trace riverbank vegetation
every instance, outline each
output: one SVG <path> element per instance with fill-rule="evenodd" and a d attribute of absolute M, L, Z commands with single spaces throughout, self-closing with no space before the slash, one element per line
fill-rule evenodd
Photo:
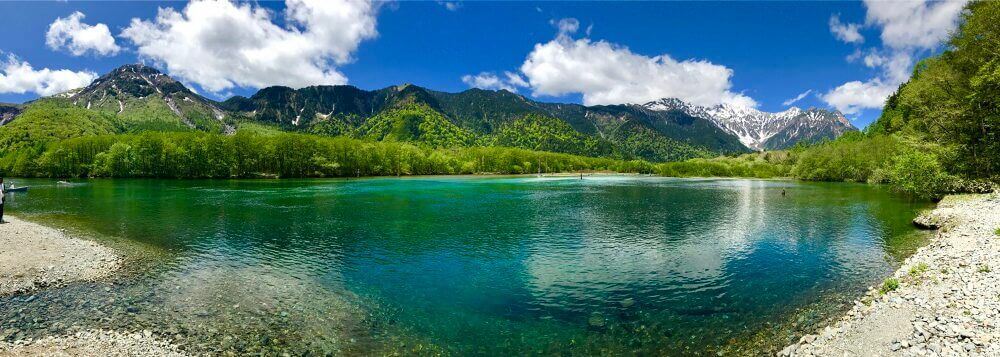
<path fill-rule="evenodd" d="M 595 170 L 637 173 L 647 173 L 653 171 L 653 165 L 642 161 L 625 161 L 502 147 L 484 147 L 434 148 L 393 141 L 376 142 L 340 137 L 326 137 L 304 134 L 278 133 L 266 135 L 252 132 L 240 132 L 231 136 L 201 132 L 147 132 L 140 134 L 129 134 L 86 136 L 38 144 L 7 152 L 0 160 L 0 173 L 9 176 L 40 177 L 146 177 L 179 178 L 284 177 L 334 177 L 488 173 L 509 174 Z"/>

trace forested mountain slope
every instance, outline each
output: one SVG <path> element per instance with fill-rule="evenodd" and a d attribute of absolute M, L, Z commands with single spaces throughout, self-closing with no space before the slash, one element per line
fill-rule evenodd
<path fill-rule="evenodd" d="M 296 89 L 285 87 L 265 87 L 249 97 L 237 96 L 218 102 L 202 97 L 175 80 L 151 67 L 134 64 L 120 67 L 99 78 L 87 87 L 17 106 L 0 106 L 4 126 L 0 130 L 0 140 L 10 143 L 10 148 L 83 135 L 128 133 L 197 131 L 230 135 L 241 129 L 259 132 L 296 132 L 327 136 L 343 136 L 367 140 L 409 142 L 430 147 L 502 146 L 621 159 L 640 159 L 657 162 L 749 152 L 753 149 L 784 147 L 800 141 L 834 137 L 844 131 L 818 129 L 801 120 L 793 135 L 775 135 L 777 144 L 758 147 L 741 142 L 741 134 L 698 112 L 632 104 L 597 106 L 537 102 L 512 92 L 472 89 L 457 93 L 438 92 L 407 84 L 369 91 L 350 86 L 315 86 Z M 791 118 L 782 129 L 799 119 Z"/>

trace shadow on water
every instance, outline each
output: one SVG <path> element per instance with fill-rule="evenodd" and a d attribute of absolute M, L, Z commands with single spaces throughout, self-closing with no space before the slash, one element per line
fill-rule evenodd
<path fill-rule="evenodd" d="M 195 352 L 352 354 L 435 353 L 474 354 L 701 354 L 723 351 L 764 355 L 840 312 L 869 285 L 887 275 L 927 238 L 915 232 L 908 221 L 925 205 L 898 200 L 875 186 L 780 181 L 595 177 L 584 179 L 518 177 L 462 178 L 429 177 L 408 179 L 228 181 L 99 180 L 68 186 L 32 179 L 32 194 L 11 199 L 11 213 L 85 234 L 128 253 L 126 272 L 110 281 L 74 284 L 29 295 L 0 297 L 0 339 L 9 341 L 92 328 L 150 330 Z"/>

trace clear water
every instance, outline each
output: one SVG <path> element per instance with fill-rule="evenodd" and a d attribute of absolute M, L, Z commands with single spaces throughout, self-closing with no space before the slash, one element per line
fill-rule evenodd
<path fill-rule="evenodd" d="M 68 186 L 45 180 L 21 180 L 31 191 L 10 198 L 8 213 L 88 235 L 131 253 L 127 271 L 111 281 L 74 284 L 29 295 L 0 298 L 0 338 L 8 340 L 91 328 L 148 329 L 195 352 L 234 353 L 523 355 L 528 354 L 764 354 L 835 314 L 888 273 L 924 239 L 908 223 L 923 204 L 907 202 L 873 186 L 772 181 L 617 177 L 559 178 L 513 177 L 429 177 L 404 179 L 231 181 L 92 180 Z"/>

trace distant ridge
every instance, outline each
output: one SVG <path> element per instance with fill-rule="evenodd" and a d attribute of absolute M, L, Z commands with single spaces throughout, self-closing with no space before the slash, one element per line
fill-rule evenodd
<path fill-rule="evenodd" d="M 113 119 L 108 127 L 125 132 L 193 130 L 232 134 L 242 127 L 255 124 L 259 128 L 333 136 L 341 135 L 372 140 L 403 140 L 434 146 L 508 146 L 589 156 L 647 160 L 657 162 L 786 148 L 799 143 L 834 138 L 855 128 L 838 112 L 816 109 L 803 110 L 794 108 L 778 113 L 767 113 L 755 109 L 723 105 L 711 107 L 696 106 L 677 99 L 663 99 L 649 103 L 587 106 L 576 104 L 538 102 L 506 90 L 471 89 L 457 93 L 435 91 L 411 84 L 397 85 L 370 91 L 348 85 L 314 86 L 297 89 L 277 85 L 261 89 L 249 97 L 235 96 L 221 102 L 202 97 L 179 82 L 151 67 L 140 64 L 130 64 L 118 68 L 102 76 L 86 87 L 53 96 L 52 100 L 60 101 Z M 16 119 L 19 112 L 33 104 L 22 106 L 0 106 L 0 119 L 4 124 Z"/>

